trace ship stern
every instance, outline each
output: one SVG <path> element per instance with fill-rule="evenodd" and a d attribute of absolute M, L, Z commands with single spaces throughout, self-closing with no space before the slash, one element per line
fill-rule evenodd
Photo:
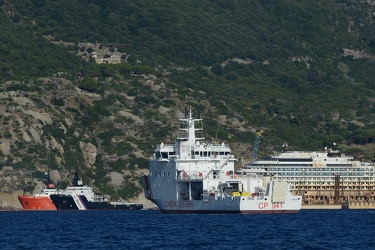
<path fill-rule="evenodd" d="M 144 175 L 142 176 L 141 177 L 141 182 L 144 192 L 145 198 L 151 201 L 153 201 L 152 194 L 151 186 L 150 184 L 149 175 Z"/>

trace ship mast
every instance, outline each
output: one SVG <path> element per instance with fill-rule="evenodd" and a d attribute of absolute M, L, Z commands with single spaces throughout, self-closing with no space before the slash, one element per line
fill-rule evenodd
<path fill-rule="evenodd" d="M 196 131 L 201 131 L 204 129 L 202 128 L 196 128 L 194 123 L 202 121 L 202 119 L 194 119 L 193 115 L 191 110 L 190 110 L 188 115 L 187 118 L 179 119 L 179 121 L 183 122 L 186 124 L 185 128 L 179 128 L 180 131 L 182 131 L 181 136 L 177 138 L 178 140 L 183 141 L 188 141 L 192 143 L 193 144 L 195 144 L 196 141 L 205 139 L 202 137 L 196 137 Z"/>

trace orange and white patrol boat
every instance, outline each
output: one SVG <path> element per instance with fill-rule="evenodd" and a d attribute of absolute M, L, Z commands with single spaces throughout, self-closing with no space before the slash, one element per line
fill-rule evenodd
<path fill-rule="evenodd" d="M 57 210 L 56 207 L 50 198 L 51 193 L 52 194 L 57 194 L 58 190 L 53 183 L 50 182 L 49 177 L 49 173 L 48 175 L 48 179 L 47 183 L 48 183 L 46 188 L 42 189 L 40 193 L 28 196 L 22 195 L 24 196 L 18 196 L 18 198 L 24 210 Z"/>
<path fill-rule="evenodd" d="M 235 171 L 234 164 L 237 159 L 232 155 L 229 146 L 223 142 L 218 144 L 205 143 L 202 134 L 203 126 L 197 126 L 203 119 L 194 119 L 191 110 L 187 117 L 179 120 L 183 123 L 179 130 L 181 134 L 172 145 L 161 143 L 156 147 L 153 157 L 150 162 L 149 174 L 141 177 L 143 187 L 146 198 L 154 202 L 163 213 L 243 213 L 247 214 L 266 213 L 297 213 L 301 208 L 302 197 L 292 195 L 290 184 L 284 181 L 270 181 L 263 186 L 263 178 L 255 175 L 244 174 L 240 171 Z"/>

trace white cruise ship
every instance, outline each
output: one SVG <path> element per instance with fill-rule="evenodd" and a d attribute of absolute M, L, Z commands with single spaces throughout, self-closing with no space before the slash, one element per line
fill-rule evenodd
<path fill-rule="evenodd" d="M 290 185 L 284 181 L 270 181 L 263 186 L 263 178 L 252 174 L 236 174 L 234 168 L 235 158 L 228 145 L 224 143 L 214 144 L 204 142 L 204 138 L 197 134 L 202 132 L 202 128 L 196 125 L 201 124 L 202 119 L 194 119 L 191 111 L 185 119 L 179 119 L 182 124 L 180 130 L 181 134 L 176 140 L 175 144 L 169 144 L 159 143 L 150 162 L 149 174 L 141 177 L 146 198 L 154 202 L 162 212 L 169 213 L 296 213 L 301 209 L 301 196 L 291 194 Z"/>
<path fill-rule="evenodd" d="M 356 201 L 360 202 L 367 201 L 374 201 L 375 183 L 375 172 L 373 163 L 361 162 L 350 156 L 340 153 L 340 151 L 334 148 L 326 147 L 324 152 L 314 152 L 292 151 L 258 159 L 244 167 L 244 173 L 256 173 L 261 174 L 266 177 L 272 176 L 273 180 L 286 181 L 292 184 L 293 194 L 303 195 L 303 204 L 321 204 L 325 205 L 336 204 L 341 204 L 348 201 Z"/>

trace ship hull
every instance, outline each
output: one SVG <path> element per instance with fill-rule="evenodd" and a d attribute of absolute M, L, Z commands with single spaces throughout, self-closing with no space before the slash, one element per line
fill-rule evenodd
<path fill-rule="evenodd" d="M 258 214 L 293 214 L 298 213 L 300 209 L 301 199 L 296 198 L 292 198 L 282 203 L 278 202 L 268 202 L 270 197 L 265 200 L 258 200 L 255 198 L 239 197 L 234 199 L 230 198 L 222 199 L 209 199 L 210 197 L 206 200 L 195 201 L 185 200 L 178 201 L 168 200 L 165 201 L 161 200 L 153 200 L 163 213 L 197 213 L 206 214 L 210 213 L 221 214 L 225 213 Z"/>
<path fill-rule="evenodd" d="M 256 210 L 248 211 L 232 211 L 226 210 L 228 211 L 216 210 L 161 210 L 162 213 L 175 214 L 294 214 L 298 213 L 298 210 L 291 210 L 267 211 Z"/>
<path fill-rule="evenodd" d="M 51 195 L 51 198 L 57 209 L 58 210 L 139 210 L 143 208 L 143 204 L 125 203 L 121 203 L 99 202 L 89 202 L 85 196 L 78 196 L 75 202 L 71 195 Z M 79 202 L 78 207 L 76 202 Z"/>
<path fill-rule="evenodd" d="M 55 206 L 56 206 L 57 210 L 78 210 L 78 208 L 76 204 L 71 196 L 63 195 L 51 195 L 50 197 Z"/>
<path fill-rule="evenodd" d="M 57 210 L 56 206 L 54 204 L 51 199 L 47 196 L 18 196 L 18 198 L 24 210 Z"/>
<path fill-rule="evenodd" d="M 260 197 L 256 196 L 234 196 L 236 197 L 228 196 L 225 197 L 221 196 L 205 196 L 198 200 L 184 200 L 168 199 L 169 194 L 167 194 L 167 190 L 157 193 L 162 196 L 165 195 L 165 198 L 155 198 L 154 196 L 155 190 L 152 189 L 149 176 L 141 176 L 141 182 L 144 188 L 145 197 L 156 204 L 159 209 L 164 213 L 192 213 L 207 214 L 211 213 L 218 214 L 225 214 L 223 213 L 234 214 L 238 213 L 245 214 L 294 214 L 298 213 L 301 207 L 302 196 L 286 196 L 282 202 L 271 202 L 274 200 L 272 196 L 264 196 Z"/>

